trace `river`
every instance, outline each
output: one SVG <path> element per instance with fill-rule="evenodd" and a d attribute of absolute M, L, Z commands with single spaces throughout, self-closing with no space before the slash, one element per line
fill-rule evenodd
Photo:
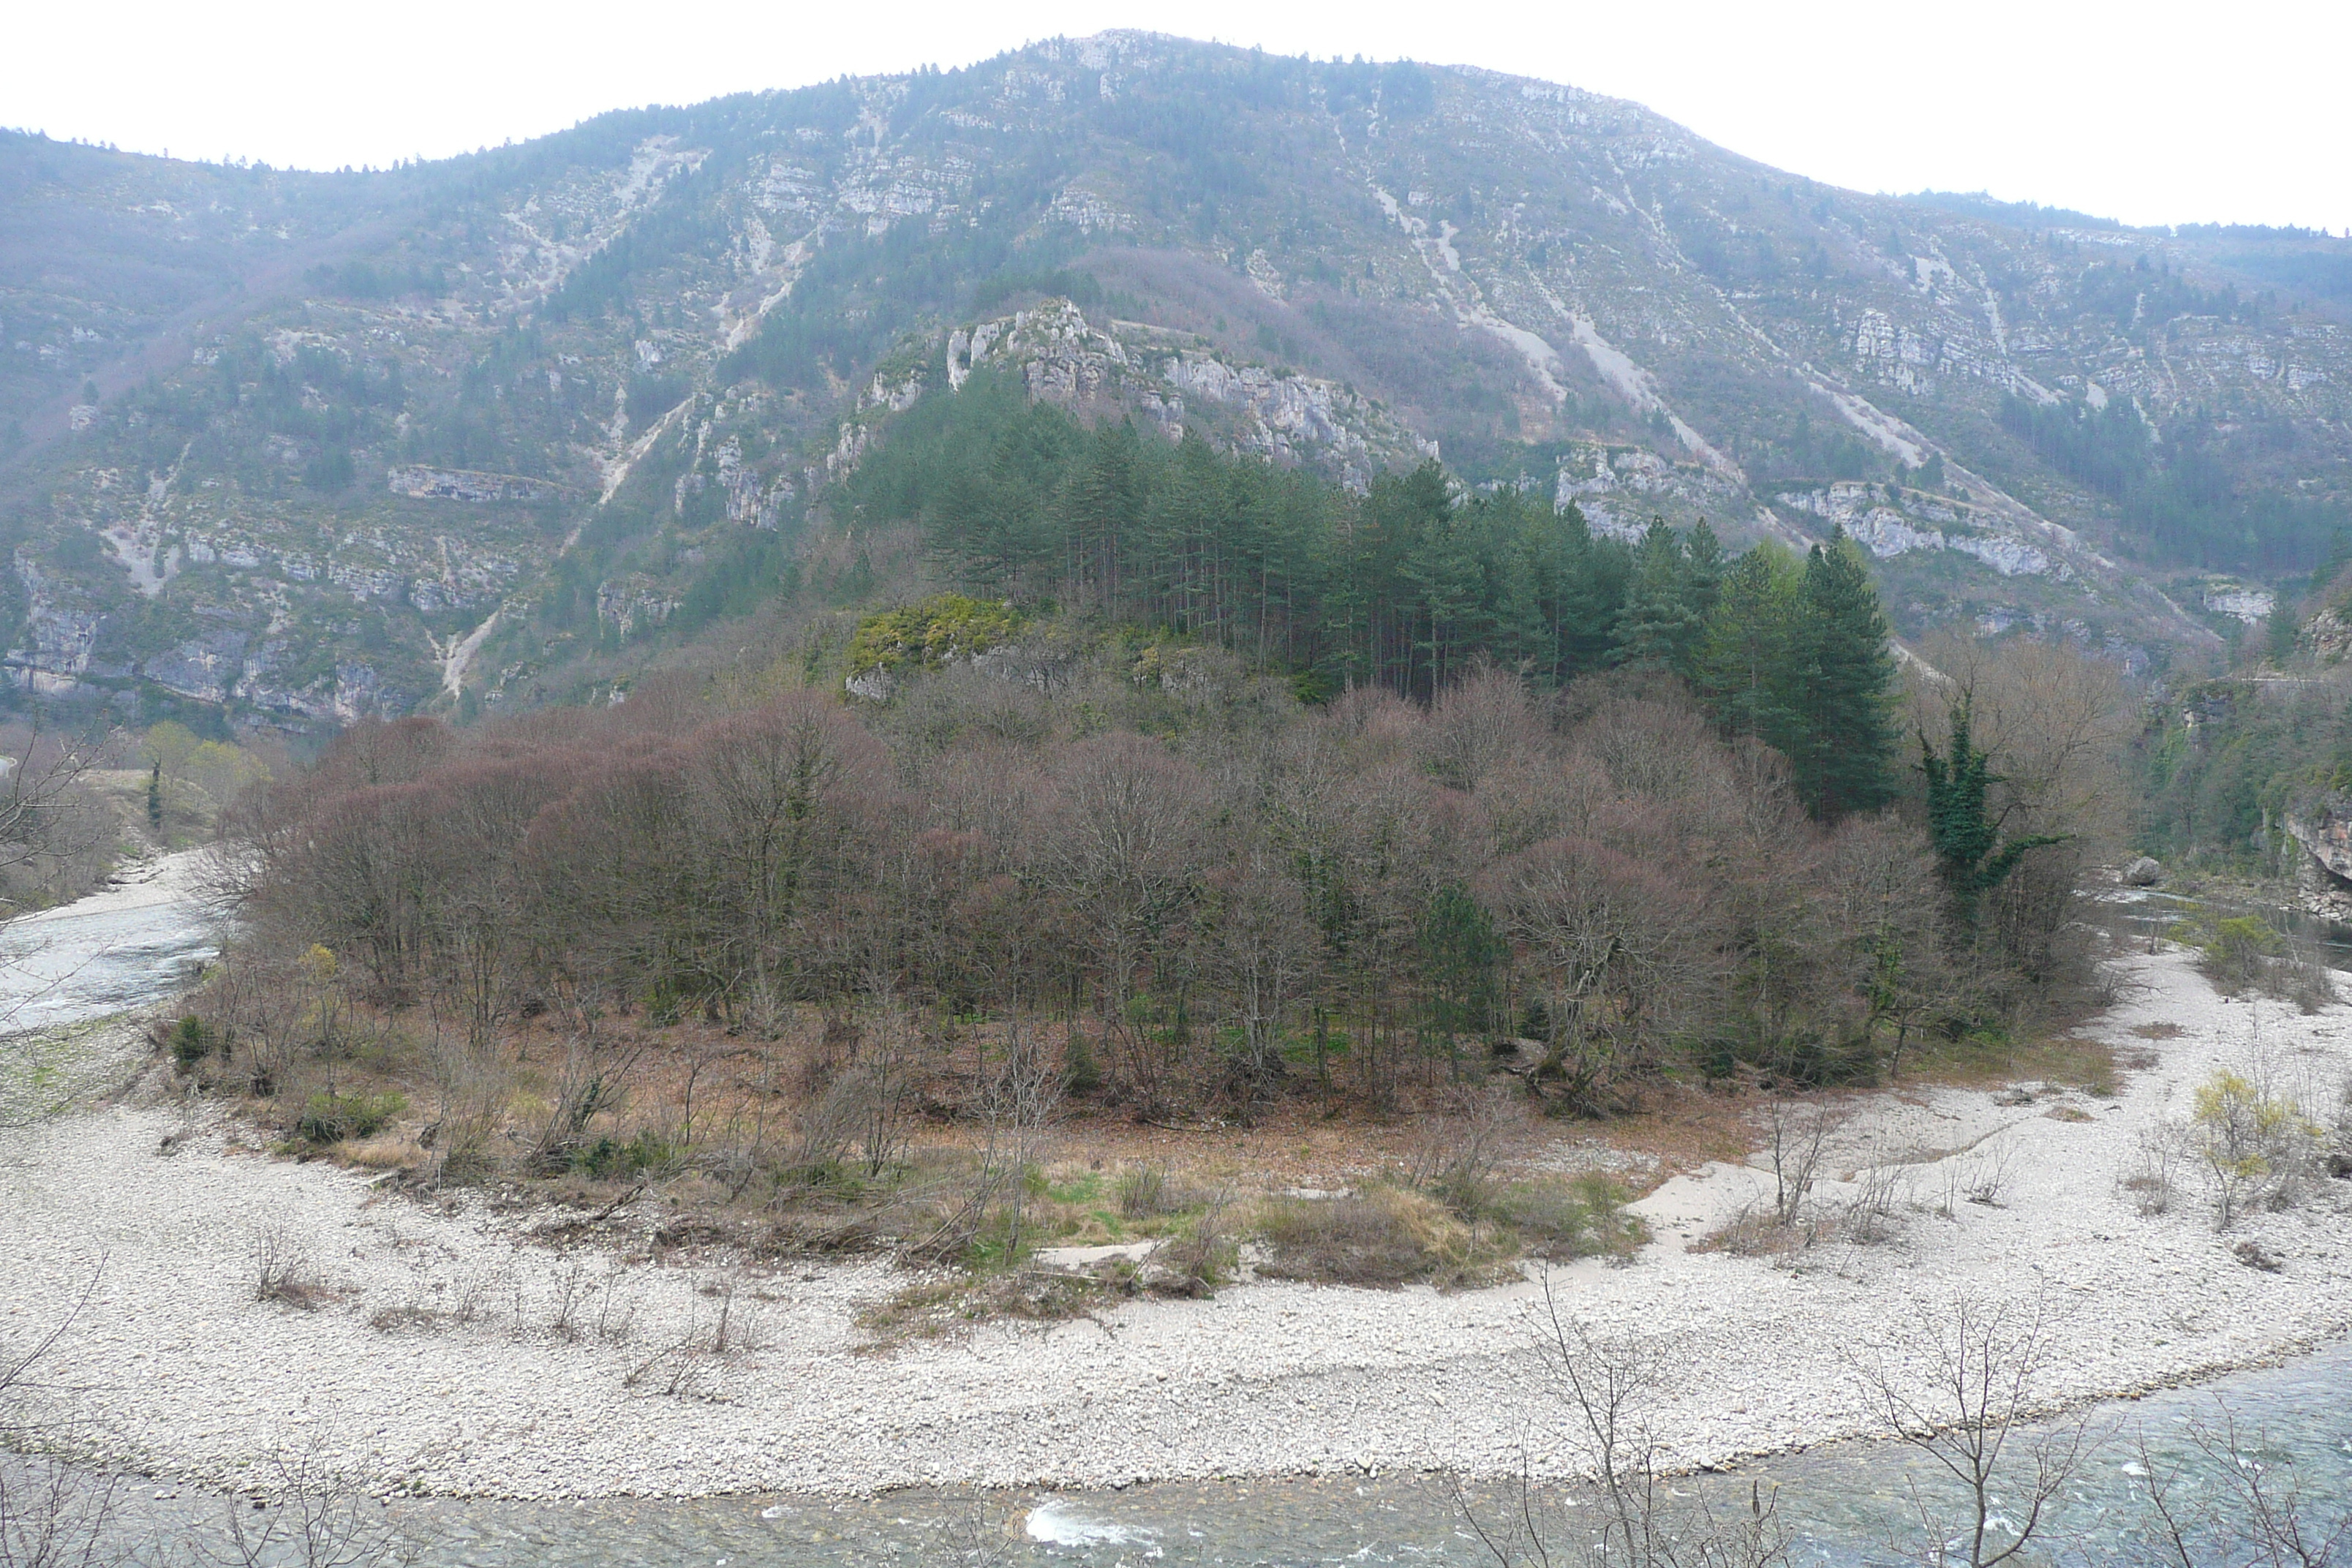
<path fill-rule="evenodd" d="M 192 969 L 215 953 L 217 922 L 199 902 L 198 887 L 207 850 L 190 850 L 132 864 L 106 888 L 71 904 L 19 917 L 0 927 L 0 1032 L 16 1032 L 79 1022 L 160 1003 L 185 984 Z"/>
<path fill-rule="evenodd" d="M 1492 1563 L 1467 1528 L 1452 1489 L 1433 1477 L 1387 1475 L 1266 1482 L 1153 1484 L 1076 1495 L 897 1493 L 860 1500 L 780 1497 L 533 1504 L 458 1500 L 394 1500 L 368 1516 L 396 1542 L 386 1561 L 478 1568 L 577 1564 L 1072 1563 L 1104 1568 L 1150 1562 L 1248 1564 Z M 2161 1465 L 2178 1465 L 2192 1494 L 2215 1491 L 2214 1462 L 2188 1438 L 2194 1422 L 2237 1424 L 2230 1463 L 2297 1479 L 2304 1495 L 2338 1512 L 2352 1505 L 2352 1346 L 2340 1341 L 2293 1362 L 2092 1412 L 2095 1427 L 2112 1434 L 2068 1486 L 2053 1523 L 2072 1543 L 2053 1561 L 2125 1563 L 2158 1561 L 2145 1538 L 2140 1438 Z M 195 900 L 201 862 L 191 853 L 149 862 L 92 898 L 0 927 L 0 1016 L 10 1031 L 76 1023 L 163 1001 L 214 949 L 215 923 Z M 1886 1542 L 1920 1537 L 1911 1492 L 1956 1502 L 1948 1483 L 1914 1454 L 1895 1445 L 1845 1444 L 1683 1484 L 1741 1504 L 1758 1486 L 1776 1498 L 1800 1563 L 1861 1564 L 1903 1561 Z M 134 1543 L 221 1542 L 224 1510 L 246 1504 L 149 1482 L 124 1489 L 108 1561 L 129 1561 Z M 1570 1499 L 1551 1498 L 1558 1521 L 1590 1517 Z M 289 1551 L 262 1553 L 264 1562 L 303 1562 Z M 1482 1507 L 1499 1511 L 1508 1500 L 1490 1495 Z"/>

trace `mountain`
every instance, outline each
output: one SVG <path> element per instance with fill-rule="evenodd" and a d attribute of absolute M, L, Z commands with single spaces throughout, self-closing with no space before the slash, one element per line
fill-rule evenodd
<path fill-rule="evenodd" d="M 0 581 L 10 671 L 36 691 L 106 690 L 154 710 L 193 701 L 289 724 L 576 693 L 845 560 L 840 485 L 920 399 L 958 397 L 973 374 L 1017 377 L 1034 396 L 1307 469 L 1349 488 L 1437 455 L 1461 486 L 1535 485 L 1612 533 L 1706 518 L 1728 541 L 1819 539 L 1839 525 L 1869 549 L 1897 628 L 2040 626 L 2142 664 L 2201 670 L 2327 552 L 2352 503 L 2352 242 L 2293 229 L 2144 229 L 1969 195 L 1864 196 L 1746 161 L 1633 104 L 1482 69 L 1305 61 L 1129 32 L 1041 44 L 978 66 L 612 114 L 530 143 L 379 173 L 306 174 L 178 163 L 9 133 L 0 143 L 0 521 L 16 569 Z"/>

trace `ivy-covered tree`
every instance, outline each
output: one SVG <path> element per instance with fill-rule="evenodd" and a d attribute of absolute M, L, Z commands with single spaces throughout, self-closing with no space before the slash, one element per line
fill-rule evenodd
<path fill-rule="evenodd" d="M 1944 879 L 1955 893 L 1967 900 L 2000 884 L 2031 849 L 2063 842 L 2063 835 L 2032 835 L 2000 843 L 2000 821 L 1990 807 L 1990 786 L 2001 778 L 1991 771 L 1990 755 L 1973 743 L 1971 702 L 1965 694 L 1952 703 L 1949 711 L 1950 732 L 1947 751 L 1939 756 L 1923 730 L 1919 734 L 1931 841 Z"/>

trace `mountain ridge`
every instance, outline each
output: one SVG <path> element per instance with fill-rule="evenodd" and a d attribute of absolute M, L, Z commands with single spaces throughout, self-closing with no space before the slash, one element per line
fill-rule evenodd
<path fill-rule="evenodd" d="M 798 558 L 831 526 L 828 494 L 914 397 L 949 395 L 975 342 L 1056 402 L 1324 470 L 1348 485 L 1435 449 L 1465 486 L 1533 482 L 1609 532 L 1707 517 L 1733 537 L 1803 541 L 1842 525 L 1871 552 L 1899 627 L 2036 626 L 2137 662 L 2209 661 L 2280 580 L 2309 570 L 2352 495 L 2352 341 L 2325 285 L 2352 246 L 2298 232 L 2125 230 L 2038 208 L 2003 217 L 1832 189 L 1733 155 L 1633 103 L 1473 68 L 1319 64 L 1130 32 L 1037 44 L 978 66 L 613 114 L 522 146 L 370 176 L 184 166 L 14 137 L 0 142 L 0 192 L 35 220 L 0 251 L 0 424 L 21 431 L 5 516 L 18 554 L 10 664 L 20 684 L 168 695 L 320 722 L 492 693 L 521 665 L 540 697 L 565 689 L 544 671 L 688 635 L 671 624 L 718 557 Z"/>

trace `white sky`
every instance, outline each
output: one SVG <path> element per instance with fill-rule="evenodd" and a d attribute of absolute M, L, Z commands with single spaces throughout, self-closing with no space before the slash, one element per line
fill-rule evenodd
<path fill-rule="evenodd" d="M 1032 38 L 1137 26 L 1293 53 L 1477 64 L 1641 100 L 1734 151 L 1788 170 L 1861 190 L 1979 189 L 2143 223 L 2234 221 L 2352 227 L 2352 120 L 2346 115 L 2352 18 L 2347 0 L 2249 0 L 2234 5 L 1990 0 L 1969 5 L 1704 0 L 1475 4 L 1099 0 L 1035 0 L 1019 7 L 921 0 L 815 5 L 795 0 L 556 5 L 415 0 L 365 5 L 265 0 L 129 0 L 73 5 L 16 0 L 0 26 L 0 124 L 186 157 L 243 157 L 304 168 L 386 163 L 538 135 L 612 108 L 981 59 Z"/>

